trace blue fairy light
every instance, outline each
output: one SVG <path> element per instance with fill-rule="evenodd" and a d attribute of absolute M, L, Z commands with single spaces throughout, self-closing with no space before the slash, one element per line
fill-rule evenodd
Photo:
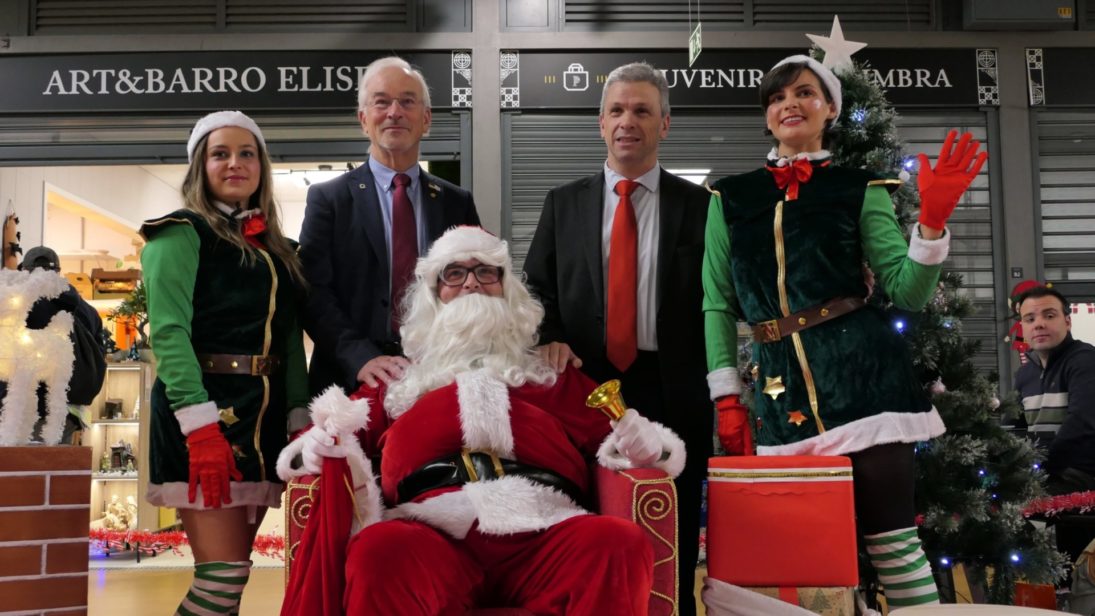
<path fill-rule="evenodd" d="M 941 565 L 945 567 L 949 567 L 951 563 L 950 559 L 948 557 L 944 556 L 939 559 L 940 566 Z"/>
<path fill-rule="evenodd" d="M 1033 469 L 1035 470 L 1039 470 L 1040 468 L 1040 464 L 1038 463 L 1034 463 L 1033 465 Z"/>
<path fill-rule="evenodd" d="M 855 122 L 860 124 L 864 122 L 868 115 L 868 111 L 863 108 L 855 108 L 850 114 L 850 118 Z"/>
<path fill-rule="evenodd" d="M 916 164 L 916 159 L 911 157 L 904 159 L 902 164 L 903 168 L 907 171 L 912 171 Z"/>
<path fill-rule="evenodd" d="M 894 326 L 899 332 L 903 332 L 906 326 L 904 321 L 899 319 L 894 322 Z"/>
<path fill-rule="evenodd" d="M 1016 552 L 1012 552 L 1010 555 L 1010 560 L 1015 563 L 1021 562 L 1020 561 L 1020 555 Z"/>
<path fill-rule="evenodd" d="M 982 469 L 978 471 L 978 475 L 982 477 L 983 477 L 987 474 L 986 473 L 984 469 Z"/>

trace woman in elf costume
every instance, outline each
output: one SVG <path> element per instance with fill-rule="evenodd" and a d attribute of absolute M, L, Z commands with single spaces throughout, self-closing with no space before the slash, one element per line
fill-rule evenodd
<path fill-rule="evenodd" d="M 151 392 L 150 482 L 146 499 L 155 505 L 178 508 L 196 559 L 194 582 L 176 612 L 185 615 L 236 614 L 250 570 L 250 555 L 255 533 L 268 507 L 279 507 L 283 486 L 274 469 L 279 452 L 287 445 L 289 408 L 306 420 L 308 395 L 298 303 L 303 289 L 300 266 L 293 244 L 282 236 L 273 194 L 271 167 L 261 130 L 250 118 L 238 111 L 220 111 L 203 117 L 194 127 L 187 145 L 190 166 L 182 187 L 185 208 L 144 223 L 140 232 L 149 241 L 142 254 L 152 345 L 156 355 L 158 376 Z"/>
<path fill-rule="evenodd" d="M 933 295 L 950 240 L 944 224 L 986 157 L 967 133 L 955 144 L 955 132 L 950 132 L 934 169 L 920 153 L 920 218 L 907 245 L 896 220 L 890 194 L 900 183 L 831 164 L 827 132 L 841 111 L 841 85 L 834 73 L 812 58 L 801 55 L 783 59 L 761 80 L 760 97 L 768 128 L 777 142 L 764 168 L 714 183 L 708 220 L 703 278 L 710 389 L 718 410 L 719 438 L 730 455 L 751 454 L 753 449 L 747 409 L 739 401 L 741 386 L 737 371 L 737 320 L 753 325 L 757 364 L 756 431 L 760 455 L 847 455 L 852 458 L 858 523 L 891 607 L 937 602 L 936 589 L 914 525 L 914 443 L 942 434 L 946 428 L 915 377 L 904 342 L 882 313 L 865 305 L 864 260 L 898 307 L 918 311 Z"/>

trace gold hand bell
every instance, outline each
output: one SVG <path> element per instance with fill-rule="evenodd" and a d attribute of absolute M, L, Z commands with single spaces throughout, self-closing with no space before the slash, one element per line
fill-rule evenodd
<path fill-rule="evenodd" d="M 613 421 L 619 421 L 626 413 L 627 407 L 621 393 L 621 383 L 617 378 L 606 382 L 599 386 L 587 397 L 586 405 L 591 408 L 597 408 Z"/>

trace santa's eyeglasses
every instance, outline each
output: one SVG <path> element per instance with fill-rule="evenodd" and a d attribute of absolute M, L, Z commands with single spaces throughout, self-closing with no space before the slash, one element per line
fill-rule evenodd
<path fill-rule="evenodd" d="M 439 277 L 439 282 L 444 285 L 452 287 L 464 285 L 470 272 L 473 275 L 480 284 L 491 284 L 499 282 L 503 272 L 503 267 L 484 264 L 480 264 L 473 267 L 469 267 L 453 264 L 444 268 Z"/>

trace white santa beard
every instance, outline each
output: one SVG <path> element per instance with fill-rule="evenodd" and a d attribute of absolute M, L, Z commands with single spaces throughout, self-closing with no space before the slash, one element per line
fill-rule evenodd
<path fill-rule="evenodd" d="M 525 312 L 512 309 L 504 298 L 471 293 L 442 304 L 430 323 L 406 323 L 403 329 L 404 349 L 412 363 L 401 380 L 390 386 L 385 399 L 385 406 L 391 416 L 396 417 L 406 411 L 422 394 L 453 382 L 457 374 L 471 370 L 484 370 L 513 387 L 528 383 L 545 384 L 554 382 L 555 372 L 532 350 L 538 323 L 524 323 L 519 315 Z"/>

